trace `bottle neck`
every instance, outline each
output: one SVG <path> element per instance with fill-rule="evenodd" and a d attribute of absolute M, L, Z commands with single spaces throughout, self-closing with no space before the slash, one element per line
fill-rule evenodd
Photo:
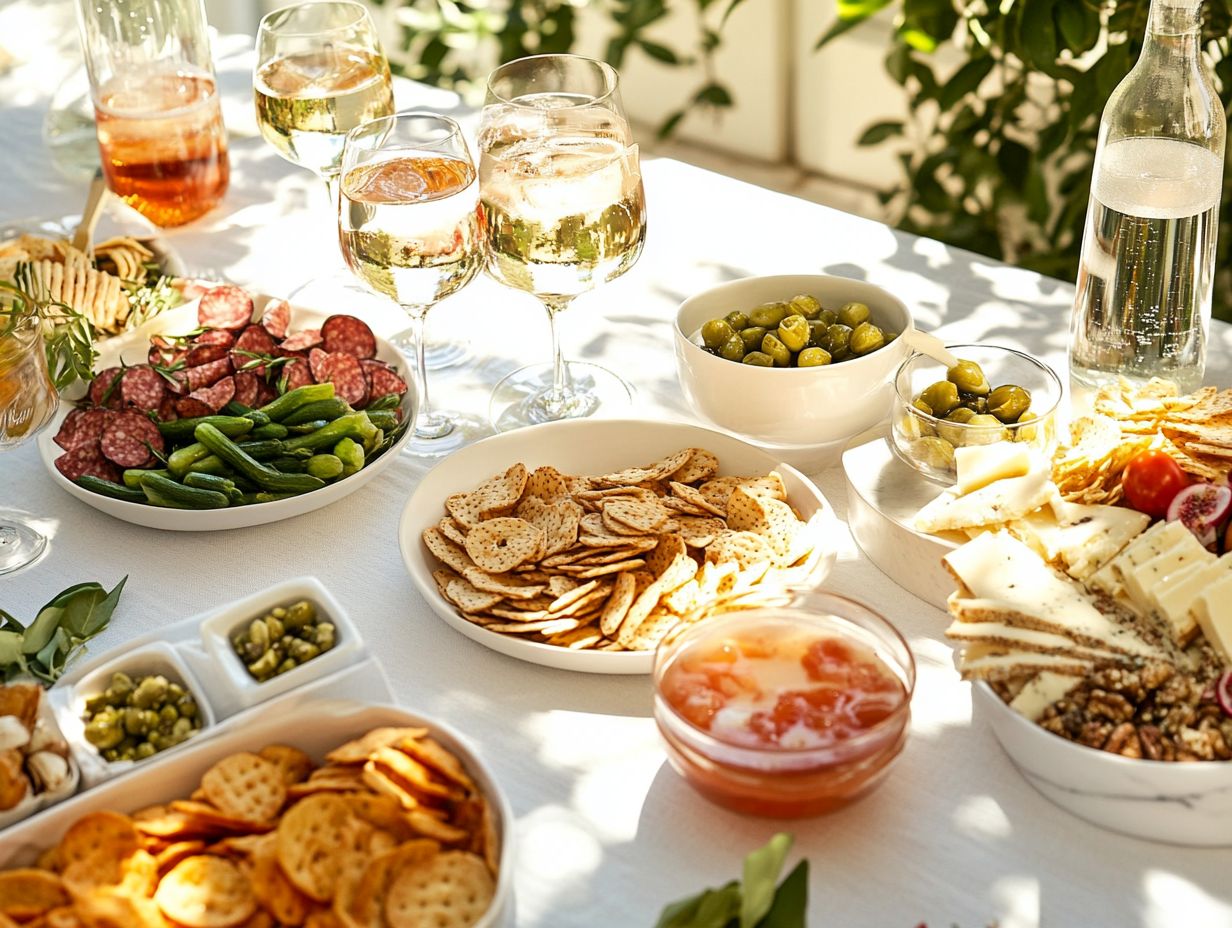
<path fill-rule="evenodd" d="M 1201 25 L 1201 0 L 1152 0 L 1141 59 L 1156 58 L 1196 57 L 1200 51 Z"/>

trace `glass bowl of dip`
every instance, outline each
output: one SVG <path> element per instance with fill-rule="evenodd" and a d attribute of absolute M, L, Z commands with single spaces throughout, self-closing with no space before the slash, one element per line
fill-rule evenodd
<path fill-rule="evenodd" d="M 774 601 L 744 602 L 739 597 L 720 606 L 727 613 L 684 624 L 657 648 L 654 669 L 654 713 L 671 765 L 700 793 L 717 804 L 748 814 L 784 818 L 813 816 L 833 811 L 870 792 L 882 781 L 905 744 L 915 677 L 914 661 L 905 640 L 884 617 L 852 599 L 811 590 L 786 594 Z"/>

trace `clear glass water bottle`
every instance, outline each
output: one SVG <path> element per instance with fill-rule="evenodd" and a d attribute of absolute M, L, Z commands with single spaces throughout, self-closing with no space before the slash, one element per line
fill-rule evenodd
<path fill-rule="evenodd" d="M 1175 381 L 1184 393 L 1201 386 L 1211 311 L 1213 271 L 1225 147 L 1225 113 L 1201 54 L 1201 0 L 1153 0 L 1143 48 L 1138 62 L 1111 95 L 1102 116 L 1071 325 L 1069 352 L 1072 378 L 1076 387 L 1094 387 L 1122 376 L 1138 383 L 1159 376 Z"/>

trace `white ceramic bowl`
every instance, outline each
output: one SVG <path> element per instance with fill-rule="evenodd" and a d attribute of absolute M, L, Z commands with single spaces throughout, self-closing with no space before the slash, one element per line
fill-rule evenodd
<path fill-rule="evenodd" d="M 572 650 L 490 631 L 466 620 L 440 594 L 431 573 L 439 564 L 422 543 L 422 533 L 445 516 L 444 501 L 450 494 L 472 490 L 484 480 L 520 461 L 529 469 L 550 464 L 565 474 L 600 474 L 650 462 L 685 447 L 703 447 L 718 455 L 722 475 L 761 475 L 777 469 L 783 480 L 791 503 L 804 520 L 821 511 L 828 524 L 823 528 L 826 550 L 813 580 L 819 584 L 829 572 L 835 558 L 834 537 L 839 528 L 831 506 L 813 483 L 795 469 L 739 439 L 695 425 L 657 421 L 576 419 L 546 424 L 496 435 L 453 453 L 424 477 L 404 507 L 398 534 L 403 561 L 417 589 L 438 616 L 457 631 L 498 652 L 533 663 L 574 671 L 614 674 L 650 674 L 654 651 L 604 651 Z"/>
<path fill-rule="evenodd" d="M 880 287 L 864 281 L 824 275 L 783 275 L 745 278 L 710 288 L 684 301 L 678 310 L 674 335 L 678 375 L 688 401 L 698 414 L 720 427 L 754 441 L 786 445 L 817 446 L 845 440 L 873 426 L 888 415 L 893 395 L 892 376 L 910 352 L 902 338 L 872 353 L 835 364 L 811 368 L 766 368 L 735 363 L 710 354 L 694 339 L 704 322 L 736 310 L 747 312 L 764 302 L 789 299 L 796 294 L 811 294 L 826 308 L 836 310 L 847 301 L 861 301 L 870 307 L 872 320 L 885 329 L 904 333 L 914 327 L 906 304 Z"/>
<path fill-rule="evenodd" d="M 397 442 L 378 458 L 354 474 L 314 491 L 270 502 L 211 510 L 181 510 L 119 500 L 86 490 L 65 477 L 54 467 L 54 461 L 63 452 L 53 439 L 72 406 L 64 402 L 58 414 L 36 439 L 41 457 L 52 481 L 69 493 L 96 509 L 121 520 L 150 528 L 177 531 L 211 531 L 250 527 L 284 520 L 323 508 L 360 489 L 396 460 L 413 433 L 409 427 Z M 140 327 L 108 341 L 100 347 L 96 370 L 123 364 L 146 363 L 150 336 L 154 334 L 180 334 L 196 329 L 196 300 L 155 317 Z M 417 404 L 413 375 L 402 353 L 378 336 L 376 340 L 378 359 L 392 364 L 410 388 L 403 401 L 403 415 L 413 421 Z M 292 307 L 292 331 L 319 326 L 332 311 Z M 255 301 L 259 313 L 270 300 L 269 296 L 256 296 Z"/>
<path fill-rule="evenodd" d="M 1190 846 L 1232 846 L 1232 762 L 1161 762 L 1126 758 L 1072 742 L 1051 733 L 1008 707 L 987 684 L 980 682 L 973 685 L 975 712 L 989 722 L 1000 744 L 1029 783 L 1054 804 L 1100 827 L 1145 839 Z"/>

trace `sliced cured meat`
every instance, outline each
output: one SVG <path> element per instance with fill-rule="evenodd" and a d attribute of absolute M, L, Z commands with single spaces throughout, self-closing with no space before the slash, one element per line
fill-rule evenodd
<path fill-rule="evenodd" d="M 113 409 L 121 409 L 123 404 L 119 381 L 123 373 L 123 369 L 119 367 L 110 367 L 96 374 L 90 385 L 88 395 L 91 402 L 96 406 L 103 406 Z"/>
<path fill-rule="evenodd" d="M 287 362 L 281 369 L 281 377 L 285 379 L 285 392 L 314 383 L 310 370 L 308 360 L 297 358 Z"/>
<path fill-rule="evenodd" d="M 325 349 L 331 353 L 339 352 L 349 354 L 359 359 L 370 359 L 376 356 L 376 343 L 375 338 L 369 326 L 359 318 L 348 315 L 334 315 L 326 319 L 321 329 Z"/>
<path fill-rule="evenodd" d="M 164 441 L 156 425 L 145 415 L 137 411 L 127 410 L 112 417 L 104 427 L 100 440 L 100 446 L 103 456 L 118 466 L 125 468 L 136 468 L 144 466 L 153 459 L 152 450 L 160 452 L 164 451 Z"/>
<path fill-rule="evenodd" d="M 62 448 L 67 451 L 96 442 L 101 435 L 104 426 L 111 413 L 108 409 L 96 408 L 86 409 L 76 408 L 67 415 L 53 441 Z"/>
<path fill-rule="evenodd" d="M 277 352 L 277 344 L 273 337 L 260 325 L 251 325 L 238 337 L 232 350 L 232 363 L 237 370 L 249 370 L 259 375 L 264 375 L 266 365 L 252 363 L 258 359 L 252 356 L 275 356 Z"/>
<path fill-rule="evenodd" d="M 323 341 L 321 329 L 306 329 L 284 338 L 278 347 L 282 353 L 295 353 L 308 350 L 322 345 Z"/>
<path fill-rule="evenodd" d="M 390 394 L 401 396 L 407 392 L 408 386 L 403 378 L 382 361 L 364 360 L 360 362 L 368 382 L 370 402 Z"/>
<path fill-rule="evenodd" d="M 227 285 L 212 289 L 203 295 L 198 306 L 198 322 L 202 327 L 241 330 L 251 322 L 254 309 L 253 299 L 239 287 Z"/>
<path fill-rule="evenodd" d="M 272 337 L 280 340 L 286 337 L 289 329 L 290 319 L 290 306 L 285 300 L 275 299 L 266 304 L 260 322 Z"/>
<path fill-rule="evenodd" d="M 120 392 L 124 403 L 146 411 L 157 411 L 166 393 L 165 379 L 148 366 L 136 366 L 126 370 L 121 381 Z"/>
<path fill-rule="evenodd" d="M 188 353 L 184 361 L 186 367 L 192 368 L 220 360 L 229 356 L 231 350 L 229 346 L 220 344 L 205 344 L 203 345 L 195 345 Z"/>
<path fill-rule="evenodd" d="M 214 410 L 193 395 L 178 398 L 175 404 L 176 411 L 178 418 L 195 418 L 212 415 Z"/>
<path fill-rule="evenodd" d="M 177 396 L 169 391 L 165 396 L 163 401 L 158 411 L 158 419 L 163 422 L 175 420 L 179 417 L 176 408 Z"/>
<path fill-rule="evenodd" d="M 193 346 L 219 345 L 229 348 L 235 343 L 235 335 L 231 332 L 224 329 L 210 329 L 201 333 L 192 339 Z"/>
<path fill-rule="evenodd" d="M 259 378 L 253 372 L 239 372 L 234 375 L 233 379 L 235 390 L 233 398 L 235 402 L 253 409 L 259 390 Z"/>
<path fill-rule="evenodd" d="M 194 391 L 188 398 L 199 401 L 209 408 L 211 413 L 217 413 L 224 406 L 234 398 L 236 390 L 233 378 L 227 377 L 208 387 Z"/>
<path fill-rule="evenodd" d="M 308 360 L 312 377 L 314 381 L 319 383 L 324 382 L 329 379 L 329 371 L 327 365 L 329 356 L 329 352 L 318 348 L 314 348 L 309 353 Z"/>
<path fill-rule="evenodd" d="M 185 371 L 187 388 L 189 393 L 211 385 L 232 373 L 232 365 L 229 357 L 225 357 L 215 361 L 189 368 Z"/>
<path fill-rule="evenodd" d="M 102 454 L 100 442 L 94 441 L 64 453 L 55 459 L 54 464 L 58 471 L 70 481 L 75 481 L 84 476 L 91 476 L 117 483 L 121 478 L 120 470 Z"/>
<path fill-rule="evenodd" d="M 170 353 L 163 350 L 155 346 L 151 346 L 147 355 L 147 360 L 150 365 L 155 366 L 166 366 L 170 359 Z"/>
<path fill-rule="evenodd" d="M 335 395 L 354 407 L 359 408 L 366 404 L 368 397 L 368 384 L 358 359 L 349 353 L 333 352 L 328 355 L 324 365 L 326 377 L 318 382 L 328 381 L 334 383 Z"/>
<path fill-rule="evenodd" d="M 212 282 L 190 279 L 180 282 L 179 286 L 186 301 L 197 299 L 216 287 Z"/>
<path fill-rule="evenodd" d="M 259 379 L 258 384 L 258 393 L 257 398 L 254 404 L 254 408 L 259 408 L 276 399 L 279 394 L 275 387 L 263 379 Z"/>

